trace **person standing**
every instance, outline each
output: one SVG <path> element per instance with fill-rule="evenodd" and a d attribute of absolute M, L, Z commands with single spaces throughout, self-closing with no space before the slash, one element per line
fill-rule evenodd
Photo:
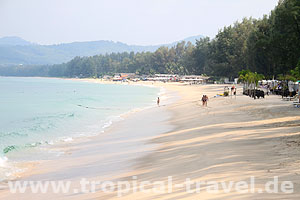
<path fill-rule="evenodd" d="M 207 104 L 208 100 L 209 100 L 207 95 L 205 95 L 205 105 L 207 108 Z"/>
<path fill-rule="evenodd" d="M 231 88 L 231 96 L 232 96 L 235 89 L 235 88 L 234 84 Z"/>
<path fill-rule="evenodd" d="M 237 91 L 235 87 L 234 91 L 234 95 L 236 99 L 236 95 Z"/>
<path fill-rule="evenodd" d="M 160 98 L 158 96 L 157 100 L 157 104 L 159 107 L 160 103 Z"/>
<path fill-rule="evenodd" d="M 205 104 L 205 96 L 204 94 L 201 100 L 202 101 L 202 105 L 204 108 Z"/>
<path fill-rule="evenodd" d="M 203 106 L 207 107 L 208 96 L 207 95 L 203 95 L 202 100 Z"/>

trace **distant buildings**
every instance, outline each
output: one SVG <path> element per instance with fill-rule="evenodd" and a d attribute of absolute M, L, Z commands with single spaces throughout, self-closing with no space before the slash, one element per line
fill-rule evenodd
<path fill-rule="evenodd" d="M 146 80 L 151 81 L 155 81 L 170 82 L 174 82 L 178 81 L 178 75 L 168 74 L 155 74 L 154 77 L 147 77 Z"/>
<path fill-rule="evenodd" d="M 132 81 L 136 82 L 141 80 L 144 81 L 152 81 L 171 82 L 184 82 L 192 84 L 202 84 L 206 83 L 209 78 L 209 77 L 201 75 L 185 75 L 183 76 L 175 74 L 165 74 L 145 75 L 138 75 L 134 73 L 115 73 L 114 76 L 105 76 L 102 78 L 106 80 L 121 81 Z"/>
<path fill-rule="evenodd" d="M 102 78 L 102 79 L 107 80 L 112 80 L 113 77 L 108 75 L 104 75 Z"/>
<path fill-rule="evenodd" d="M 113 78 L 113 81 L 125 81 L 133 79 L 137 76 L 136 75 L 135 73 L 116 73 Z"/>
<path fill-rule="evenodd" d="M 207 81 L 210 77 L 198 75 L 189 75 L 185 76 L 182 76 L 180 79 L 180 81 L 185 82 L 187 82 L 195 84 L 202 84 L 207 82 Z"/>

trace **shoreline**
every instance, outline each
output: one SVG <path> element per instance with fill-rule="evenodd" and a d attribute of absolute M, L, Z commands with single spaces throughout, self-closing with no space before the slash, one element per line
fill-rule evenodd
<path fill-rule="evenodd" d="M 82 149 L 86 147 L 76 147 L 79 146 L 85 146 L 85 143 L 91 143 L 92 140 L 103 140 L 102 136 L 103 137 L 109 137 L 112 132 L 116 132 L 115 128 L 116 129 L 128 122 L 132 118 L 138 118 L 135 116 L 147 116 L 149 112 L 154 112 L 150 110 L 154 110 L 158 107 L 153 103 L 153 105 L 141 108 L 136 108 L 121 114 L 119 117 L 123 119 L 114 122 L 107 127 L 103 133 L 99 133 L 94 136 L 76 138 L 73 140 L 68 142 L 64 142 L 47 147 L 46 148 L 51 150 L 53 149 L 56 151 L 63 152 L 62 157 L 68 156 L 72 154 L 80 148 Z M 23 163 L 18 167 L 26 168 L 25 172 L 16 173 L 13 181 L 23 181 L 27 179 L 37 179 L 35 180 L 43 179 L 43 174 L 47 174 L 53 170 L 47 166 L 50 162 L 53 167 L 57 161 L 62 159 L 58 157 L 57 159 L 45 160 L 46 161 L 31 162 Z M 148 144 L 146 138 L 141 138 L 140 141 L 137 139 L 130 139 L 134 142 L 141 142 L 145 143 L 140 149 L 139 156 L 145 155 L 154 149 L 154 145 Z M 161 91 L 164 90 L 161 86 L 146 85 L 138 84 L 133 84 L 135 85 L 147 87 L 156 87 L 161 90 L 159 90 L 159 94 L 165 96 L 161 99 L 167 100 L 164 103 L 173 101 L 175 99 L 174 94 L 169 95 L 167 91 Z M 8 191 L 3 191 L 0 189 L 0 197 L 2 195 L 9 195 L 5 198 L 15 198 L 10 196 Z M 164 116 L 163 119 L 157 118 L 155 123 L 159 123 L 165 120 L 165 118 L 168 118 L 169 114 L 166 115 L 168 116 Z M 161 132 L 165 132 L 171 128 L 160 128 L 163 130 L 156 131 L 155 134 Z M 86 79 L 81 81 L 96 83 L 93 80 Z M 118 173 L 122 173 L 117 170 L 110 175 L 116 176 Z M 113 83 L 107 82 L 101 84 L 111 84 Z M 130 167 L 126 166 L 126 170 L 130 170 Z M 116 144 L 119 142 L 111 142 Z M 164 110 L 163 106 L 160 107 Z M 72 157 L 73 161 L 76 160 Z M 77 79 L 72 81 L 78 81 Z M 153 136 L 149 136 L 150 139 Z M 120 140 L 119 143 L 123 143 Z M 136 159 L 135 157 L 132 161 Z M 48 177 L 53 177 L 52 175 Z M 97 81 L 96 84 L 99 84 Z M 124 139 L 126 143 L 126 139 Z M 5 192 L 3 194 L 1 192 Z M 57 179 L 60 180 L 60 178 Z"/>
<path fill-rule="evenodd" d="M 136 199 L 140 200 L 155 199 L 211 199 L 215 200 L 232 199 L 299 199 L 300 195 L 300 160 L 298 156 L 300 152 L 300 134 L 299 130 L 300 114 L 289 102 L 284 102 L 277 96 L 267 96 L 266 99 L 254 100 L 241 94 L 241 87 L 237 98 L 223 97 L 212 98 L 218 93 L 222 93 L 223 85 L 196 85 L 194 86 L 178 86 L 177 90 L 182 99 L 168 108 L 172 113 L 172 117 L 169 122 L 174 125 L 174 130 L 150 139 L 151 143 L 157 144 L 158 148 L 153 153 L 138 159 L 136 166 L 132 172 L 121 177 L 121 181 L 132 181 L 132 176 L 138 177 L 138 182 L 149 181 L 167 182 L 169 176 L 171 176 L 175 185 L 171 194 L 166 191 L 160 193 L 150 192 L 128 192 L 119 197 L 117 191 L 110 194 L 103 193 L 83 195 L 82 197 L 104 199 Z M 188 177 L 193 181 L 228 181 L 249 181 L 252 175 L 257 181 L 254 187 L 255 193 L 239 193 L 235 191 L 227 193 L 222 190 L 218 193 L 209 193 L 205 191 L 199 193 L 195 192 L 188 193 L 182 188 L 176 188 L 176 185 L 182 185 Z M 275 176 L 279 177 L 279 182 L 290 181 L 294 182 L 294 192 L 290 194 L 282 193 L 276 193 L 258 192 L 263 186 Z M 199 100 L 203 94 L 208 94 L 210 98 L 207 108 L 201 106 Z"/>
<path fill-rule="evenodd" d="M 89 136 L 67 136 L 64 140 L 63 138 L 59 139 L 53 144 L 46 146 L 42 144 L 41 149 L 32 150 L 38 153 L 46 154 L 48 153 L 43 151 L 52 151 L 53 148 L 56 153 L 56 151 L 60 154 L 65 154 L 64 151 L 66 150 L 57 150 L 62 146 L 67 145 L 75 145 L 90 139 L 94 137 L 100 137 L 111 129 L 111 126 L 115 126 L 121 121 L 125 120 L 132 115 L 152 108 L 156 106 L 153 102 L 152 105 L 148 105 L 145 107 L 137 107 L 120 114 L 116 116 L 111 116 L 108 118 L 116 118 L 110 120 L 106 119 L 103 125 L 103 131 L 96 133 L 92 134 Z M 2 179 L 0 183 L 4 183 L 11 180 L 17 180 L 26 177 L 30 174 L 34 173 L 34 168 L 40 164 L 49 160 L 47 159 L 45 160 L 23 161 L 19 163 L 10 163 L 14 165 L 9 165 L 9 167 L 13 167 L 14 169 L 6 179 Z M 55 79 L 72 81 L 79 82 L 87 82 L 96 84 L 106 84 L 115 85 L 111 82 L 103 82 L 99 83 L 99 81 L 92 79 L 70 79 L 62 78 L 50 77 L 50 79 Z M 140 86 L 151 87 L 155 87 L 159 89 L 158 93 L 161 94 L 162 92 L 162 87 L 156 86 L 147 85 L 139 84 L 134 85 Z M 4 157 L 3 162 L 7 162 L 7 157 Z M 40 78 L 45 79 L 44 77 L 32 77 L 38 79 Z M 56 156 L 50 156 L 52 161 Z M 33 78 L 31 77 L 21 77 L 24 78 Z M 0 163 L 1 164 L 5 165 L 4 163 Z M 163 94 L 164 96 L 167 94 Z"/>
<path fill-rule="evenodd" d="M 299 167 L 300 139 L 299 125 L 300 121 L 300 115 L 299 110 L 293 108 L 290 102 L 284 102 L 277 96 L 267 96 L 266 99 L 254 100 L 246 96 L 241 95 L 241 87 L 236 99 L 229 97 L 213 97 L 224 89 L 222 85 L 179 85 L 162 83 L 167 89 L 177 93 L 181 98 L 167 106 L 163 106 L 160 114 L 169 112 L 171 117 L 165 119 L 165 123 L 170 125 L 169 130 L 163 131 L 158 135 L 141 136 L 127 140 L 126 142 L 142 141 L 153 146 L 138 157 L 133 158 L 134 162 L 128 166 L 130 170 L 105 177 L 98 177 L 96 172 L 91 174 L 95 175 L 92 180 L 115 180 L 128 181 L 132 180 L 132 176 L 136 176 L 138 181 L 165 181 L 168 176 L 172 176 L 175 183 L 183 183 L 186 178 L 196 181 L 236 181 L 247 180 L 252 176 L 257 178 L 256 190 L 261 187 L 274 176 L 278 176 L 281 181 L 294 181 L 294 193 L 290 194 L 247 193 L 241 194 L 236 192 L 212 194 L 206 192 L 198 193 L 187 193 L 178 187 L 173 193 L 165 193 L 159 194 L 155 193 L 129 192 L 120 197 L 114 192 L 108 194 L 101 192 L 71 195 L 69 199 L 136 199 L 140 200 L 155 199 L 196 199 L 194 198 L 221 200 L 226 199 L 300 199 L 300 171 Z M 153 130 L 157 126 L 147 122 L 144 116 L 138 116 L 131 121 L 132 124 L 141 123 L 150 124 L 150 132 L 160 132 Z M 203 94 L 207 94 L 210 99 L 207 107 L 202 107 L 199 100 Z M 120 152 L 121 159 L 127 155 L 139 153 L 133 149 L 129 151 Z M 84 163 L 98 156 L 76 160 Z M 54 196 L 50 194 L 46 194 L 42 198 L 50 199 Z M 40 197 L 25 193 L 26 197 Z M 53 176 L 59 171 L 54 169 Z M 89 143 L 85 143 L 85 147 L 89 148 Z M 82 177 L 82 174 L 76 174 L 77 177 Z M 63 198 L 64 193 L 57 196 Z M 124 120 L 123 127 L 128 122 Z M 39 174 L 46 174 L 42 170 Z M 124 141 L 117 144 L 125 144 Z"/>

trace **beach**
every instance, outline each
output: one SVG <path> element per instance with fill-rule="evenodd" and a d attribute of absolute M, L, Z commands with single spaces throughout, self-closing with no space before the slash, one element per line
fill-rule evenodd
<path fill-rule="evenodd" d="M 280 96 L 268 96 L 264 99 L 253 99 L 242 95 L 242 88 L 238 87 L 237 97 L 219 97 L 215 95 L 223 93 L 224 85 L 194 85 L 171 83 L 147 83 L 154 86 L 162 87 L 173 97 L 171 101 L 161 101 L 161 106 L 128 115 L 122 121 L 115 123 L 105 131 L 105 135 L 91 137 L 80 141 L 53 147 L 64 152 L 59 158 L 39 163 L 34 163 L 26 173 L 20 175 L 19 180 L 45 181 L 50 180 L 68 180 L 74 182 L 71 192 L 64 194 L 54 194 L 50 192 L 43 194 L 33 194 L 29 192 L 22 194 L 12 194 L 6 189 L 0 190 L 0 198 L 7 199 L 135 199 L 143 200 L 154 199 L 278 199 L 300 199 L 300 134 L 299 130 L 300 122 L 300 114 L 299 109 L 294 108 L 291 102 L 282 101 Z M 94 180 L 107 181 L 137 181 L 166 182 L 171 176 L 173 185 L 181 185 L 188 179 L 194 182 L 206 182 L 213 181 L 218 182 L 243 181 L 250 182 L 251 177 L 255 178 L 254 192 L 241 193 L 233 190 L 228 192 L 221 190 L 215 194 L 206 191 L 207 185 L 199 192 L 193 190 L 188 192 L 185 187 L 172 187 L 172 192 L 146 192 L 130 190 L 122 192 L 115 190 L 108 193 L 103 192 L 100 187 L 96 187 L 94 192 L 74 192 L 74 188 L 79 188 L 79 179 L 84 178 L 90 181 Z M 284 181 L 291 181 L 293 185 L 293 193 L 268 193 L 264 191 L 259 192 L 258 189 L 264 188 L 265 183 L 273 179 L 277 176 L 280 183 Z M 209 96 L 208 107 L 203 107 L 200 100 L 204 94 Z M 83 80 L 96 82 L 96 80 Z"/>

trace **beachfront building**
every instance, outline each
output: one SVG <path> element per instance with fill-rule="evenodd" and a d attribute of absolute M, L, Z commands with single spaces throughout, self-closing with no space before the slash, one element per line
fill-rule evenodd
<path fill-rule="evenodd" d="M 180 81 L 185 82 L 196 84 L 202 84 L 206 83 L 209 78 L 210 77 L 198 75 L 185 75 L 187 76 L 182 76 L 180 79 Z"/>
<path fill-rule="evenodd" d="M 136 78 L 136 74 L 134 73 L 120 73 L 119 75 L 124 78 L 128 79 L 132 79 Z"/>
<path fill-rule="evenodd" d="M 122 81 L 122 79 L 120 75 L 119 74 L 115 74 L 113 78 L 113 81 Z"/>
<path fill-rule="evenodd" d="M 108 81 L 113 79 L 113 77 L 108 75 L 105 75 L 101 78 L 104 80 L 108 80 Z"/>
<path fill-rule="evenodd" d="M 154 77 L 148 77 L 147 80 L 150 81 L 155 81 L 170 82 L 174 82 L 178 81 L 179 77 L 178 79 L 179 76 L 175 74 L 155 74 Z"/>
<path fill-rule="evenodd" d="M 136 75 L 135 73 L 116 73 L 113 78 L 113 81 L 127 81 L 131 79 L 133 79 L 137 76 Z"/>

